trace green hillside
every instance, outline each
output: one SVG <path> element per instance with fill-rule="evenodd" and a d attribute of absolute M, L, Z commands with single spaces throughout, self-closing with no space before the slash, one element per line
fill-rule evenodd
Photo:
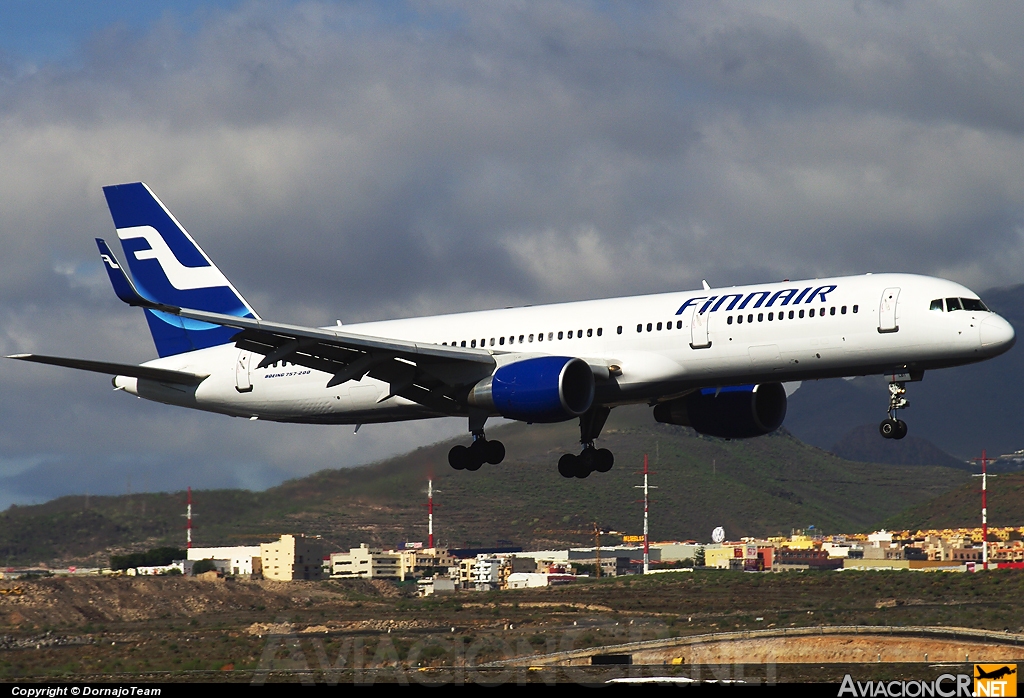
<path fill-rule="evenodd" d="M 646 408 L 615 409 L 600 443 L 617 454 L 614 470 L 582 480 L 561 478 L 555 468 L 559 454 L 574 447 L 578 434 L 575 424 L 543 425 L 510 424 L 489 430 L 489 436 L 503 440 L 509 453 L 505 463 L 475 472 L 453 471 L 445 459 L 452 442 L 441 443 L 365 467 L 323 471 L 259 493 L 234 490 L 194 491 L 195 545 L 221 545 L 257 542 L 287 531 L 322 535 L 337 549 L 363 542 L 390 545 L 407 540 L 426 540 L 425 479 L 433 472 L 436 492 L 435 530 L 437 542 L 458 546 L 494 545 L 504 539 L 523 546 L 583 544 L 592 538 L 572 532 L 587 529 L 593 521 L 625 533 L 642 531 L 642 507 L 637 503 L 643 454 L 650 453 L 652 474 L 651 533 L 656 539 L 708 539 L 714 526 L 723 525 L 729 536 L 786 534 L 812 524 L 827 532 L 873 529 L 911 505 L 923 503 L 965 483 L 966 472 L 940 467 L 883 465 L 849 462 L 804 444 L 784 432 L 753 440 L 731 441 L 698 436 L 691 429 L 655 424 Z M 13 507 L 0 515 L 0 564 L 31 564 L 48 561 L 101 561 L 111 552 L 184 542 L 184 493 L 107 497 L 66 497 L 37 506 Z"/>
<path fill-rule="evenodd" d="M 980 526 L 981 509 L 980 478 L 972 478 L 972 480 L 939 496 L 935 500 L 913 506 L 888 520 L 885 526 L 897 530 L 908 529 L 912 530 L 975 527 Z M 995 477 L 990 476 L 988 480 L 988 522 L 991 527 L 1024 526 L 1024 473 L 1001 473 Z"/>

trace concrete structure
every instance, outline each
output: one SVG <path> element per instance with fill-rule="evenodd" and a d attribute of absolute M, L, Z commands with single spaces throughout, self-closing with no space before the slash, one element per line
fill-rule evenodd
<path fill-rule="evenodd" d="M 405 580 L 402 563 L 404 551 L 401 553 L 373 548 L 364 543 L 357 548 L 353 548 L 347 553 L 342 552 L 332 553 L 329 557 L 330 577 L 335 578 L 387 578 Z"/>
<path fill-rule="evenodd" d="M 427 548 L 423 549 L 409 549 L 396 551 L 400 558 L 400 570 L 399 575 L 401 579 L 419 576 L 429 570 L 445 570 L 456 564 L 456 559 L 449 552 L 447 548 Z"/>
<path fill-rule="evenodd" d="M 205 547 L 195 547 L 187 550 L 187 559 L 193 562 L 206 559 L 211 559 L 215 561 L 223 561 L 224 565 L 217 565 L 217 569 L 225 574 L 234 575 L 251 576 L 260 569 L 259 561 L 261 554 L 261 546 Z M 254 571 L 254 557 L 257 561 Z"/>
<path fill-rule="evenodd" d="M 655 551 L 657 551 L 658 559 L 662 562 L 679 562 L 688 559 L 695 559 L 696 551 L 702 546 L 694 542 L 652 542 L 650 545 L 652 562 L 654 559 Z"/>
<path fill-rule="evenodd" d="M 456 589 L 455 583 L 450 577 L 437 575 L 433 577 L 417 579 L 417 595 L 426 597 L 428 596 L 454 593 Z"/>
<path fill-rule="evenodd" d="M 312 538 L 301 535 L 285 534 L 277 542 L 260 544 L 260 554 L 264 578 L 279 581 L 304 580 L 319 580 L 324 578 L 323 566 L 324 548 L 322 540 L 318 537 Z"/>
<path fill-rule="evenodd" d="M 518 572 L 510 574 L 507 581 L 507 588 L 512 589 L 531 588 L 551 586 L 571 583 L 577 580 L 575 575 L 538 573 L 524 573 Z"/>

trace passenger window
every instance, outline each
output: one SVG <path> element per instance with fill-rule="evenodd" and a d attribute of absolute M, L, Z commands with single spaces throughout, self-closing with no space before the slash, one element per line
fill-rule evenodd
<path fill-rule="evenodd" d="M 662 329 L 662 322 L 658 322 L 656 326 L 657 331 L 661 331 Z"/>
<path fill-rule="evenodd" d="M 490 338 L 489 342 L 490 346 L 494 346 L 495 344 L 495 338 Z"/>
<path fill-rule="evenodd" d="M 648 332 L 651 332 L 653 328 L 653 327 L 652 323 L 648 323 L 646 328 Z"/>
<path fill-rule="evenodd" d="M 539 333 L 537 337 L 538 341 L 540 342 L 544 340 L 544 333 Z"/>
<path fill-rule="evenodd" d="M 727 325 L 729 325 L 733 324 L 733 318 L 732 316 L 728 316 L 727 319 Z"/>
<path fill-rule="evenodd" d="M 670 321 L 666 323 L 665 329 L 667 330 L 671 330 L 673 326 L 673 325 L 672 321 Z"/>
<path fill-rule="evenodd" d="M 748 314 L 747 318 L 747 322 L 749 323 L 753 322 L 753 314 Z"/>
<path fill-rule="evenodd" d="M 773 319 L 774 313 L 770 312 L 768 315 L 768 321 L 772 321 Z"/>
<path fill-rule="evenodd" d="M 475 348 L 476 346 L 476 341 L 475 339 L 471 341 L 471 348 Z"/>
<path fill-rule="evenodd" d="M 603 332 L 603 328 L 598 328 L 597 331 L 597 336 L 600 337 L 602 336 Z"/>
<path fill-rule="evenodd" d="M 617 329 L 617 334 L 621 335 L 623 331 L 623 330 L 622 326 L 618 326 Z"/>
<path fill-rule="evenodd" d="M 951 312 L 955 310 L 961 310 L 962 308 L 959 298 L 947 298 L 946 303 L 947 311 Z"/>
<path fill-rule="evenodd" d="M 499 344 L 502 345 L 506 344 L 505 343 L 505 338 L 503 337 L 502 336 L 499 340 Z"/>
<path fill-rule="evenodd" d="M 588 329 L 587 331 L 587 335 L 588 337 L 592 337 L 593 335 L 593 331 L 592 329 Z"/>
<path fill-rule="evenodd" d="M 563 331 L 559 331 L 557 335 L 558 340 L 562 340 L 564 336 L 564 335 Z M 620 329 L 621 331 L 621 326 Z"/>
<path fill-rule="evenodd" d="M 531 332 L 531 334 L 529 334 L 528 340 L 531 344 L 534 340 L 534 336 Z"/>
<path fill-rule="evenodd" d="M 834 316 L 836 313 L 836 309 L 835 307 L 831 307 L 830 310 L 830 315 Z"/>
<path fill-rule="evenodd" d="M 583 337 L 583 333 L 582 329 L 578 330 L 577 331 L 577 338 L 581 338 Z"/>
<path fill-rule="evenodd" d="M 743 315 L 738 315 L 737 318 L 737 324 L 742 324 L 743 322 Z"/>
<path fill-rule="evenodd" d="M 847 306 L 842 306 L 840 310 L 840 313 L 844 315 L 847 313 Z"/>
<path fill-rule="evenodd" d="M 467 341 L 463 340 L 461 342 L 461 347 L 466 347 L 466 342 Z"/>
<path fill-rule="evenodd" d="M 676 327 L 677 329 L 681 329 L 682 327 L 682 322 L 680 319 L 678 322 L 677 320 Z"/>
<path fill-rule="evenodd" d="M 547 337 L 548 341 L 552 341 L 553 337 L 553 332 L 548 332 L 548 333 Z"/>
<path fill-rule="evenodd" d="M 637 331 L 638 333 L 642 332 L 642 324 L 638 324 L 637 327 Z"/>
<path fill-rule="evenodd" d="M 759 313 L 758 316 L 758 322 L 763 322 L 764 315 L 762 314 L 764 313 Z"/>
<path fill-rule="evenodd" d="M 815 315 L 815 310 L 814 308 L 810 308 L 808 316 L 810 317 L 814 317 Z"/>
<path fill-rule="evenodd" d="M 858 313 L 859 307 L 859 305 L 856 305 L 856 304 L 852 306 L 852 311 L 854 314 Z"/>
<path fill-rule="evenodd" d="M 521 345 L 524 341 L 524 335 L 520 335 L 518 340 Z"/>
<path fill-rule="evenodd" d="M 799 312 L 798 316 L 802 319 L 805 315 L 805 312 L 802 308 Z"/>
<path fill-rule="evenodd" d="M 788 319 L 794 319 L 794 311 L 790 310 L 788 313 Z"/>

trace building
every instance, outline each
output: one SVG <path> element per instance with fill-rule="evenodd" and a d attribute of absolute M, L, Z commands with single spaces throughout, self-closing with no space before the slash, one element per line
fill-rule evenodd
<path fill-rule="evenodd" d="M 422 597 L 445 594 L 454 593 L 456 589 L 454 581 L 450 578 L 446 576 L 435 575 L 437 576 L 422 578 L 417 580 L 417 595 Z"/>
<path fill-rule="evenodd" d="M 187 550 L 187 559 L 192 562 L 208 559 L 213 560 L 219 572 L 230 575 L 251 576 L 260 572 L 261 546 L 205 547 L 195 547 Z"/>
<path fill-rule="evenodd" d="M 384 551 L 377 548 L 371 548 L 364 543 L 357 548 L 351 548 L 349 552 L 340 552 L 329 554 L 329 568 L 331 578 L 371 578 L 405 579 L 403 564 L 403 558 L 404 552 Z"/>
<path fill-rule="evenodd" d="M 420 549 L 408 549 L 396 551 L 400 558 L 400 579 L 420 576 L 425 573 L 429 573 L 439 570 L 446 570 L 456 563 L 456 558 L 450 554 L 447 548 L 424 548 Z"/>
<path fill-rule="evenodd" d="M 274 543 L 264 543 L 259 546 L 264 579 L 281 581 L 304 580 L 319 580 L 324 578 L 323 567 L 324 549 L 322 540 L 318 537 L 307 537 L 300 534 L 296 535 L 286 534 Z"/>
<path fill-rule="evenodd" d="M 567 574 L 529 573 L 517 572 L 512 574 L 508 577 L 507 584 L 508 589 L 533 588 L 560 585 L 570 583 L 576 581 L 576 576 Z"/>

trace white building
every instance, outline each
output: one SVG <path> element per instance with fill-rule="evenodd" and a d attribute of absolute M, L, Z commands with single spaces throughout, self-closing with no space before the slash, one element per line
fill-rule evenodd
<path fill-rule="evenodd" d="M 254 573 L 254 558 L 257 558 L 256 571 L 259 571 L 259 560 L 261 556 L 261 546 L 207 547 L 196 547 L 188 549 L 187 559 L 194 562 L 208 559 L 213 560 L 218 570 L 226 574 L 250 576 Z"/>
<path fill-rule="evenodd" d="M 473 567 L 473 583 L 476 590 L 482 591 L 498 589 L 501 583 L 501 571 L 502 559 L 498 557 L 492 556 L 485 554 L 478 554 Z"/>
<path fill-rule="evenodd" d="M 536 573 L 512 573 L 507 580 L 507 589 L 514 589 L 544 587 L 574 582 L 576 579 L 576 575 L 560 574 Z"/>
<path fill-rule="evenodd" d="M 331 553 L 329 557 L 329 569 L 331 578 L 387 578 L 404 580 L 405 576 L 402 553 L 392 552 L 386 552 L 376 548 L 371 548 L 364 543 L 357 548 L 353 548 L 347 553 L 343 552 Z"/>

